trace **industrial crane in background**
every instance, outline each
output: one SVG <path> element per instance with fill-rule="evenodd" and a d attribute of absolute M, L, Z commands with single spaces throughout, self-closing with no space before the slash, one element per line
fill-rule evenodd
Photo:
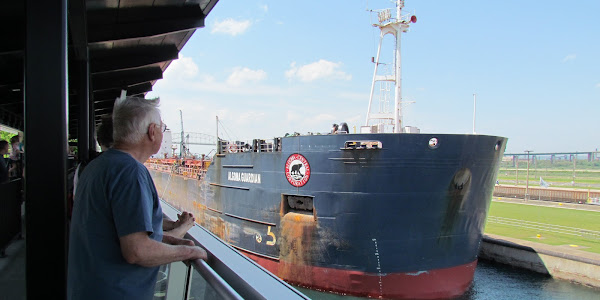
<path fill-rule="evenodd" d="M 173 146 L 177 144 L 179 145 L 180 154 L 179 152 L 180 157 L 191 157 L 189 146 L 192 145 L 205 145 L 212 146 L 216 145 L 216 137 L 214 136 L 202 133 L 195 133 L 191 132 L 185 133 L 184 128 L 183 117 L 181 109 L 180 112 L 180 116 L 181 132 L 178 134 L 173 132 L 172 141 Z"/>

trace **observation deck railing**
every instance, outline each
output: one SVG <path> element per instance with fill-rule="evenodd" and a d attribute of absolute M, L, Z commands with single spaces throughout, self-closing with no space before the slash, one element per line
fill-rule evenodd
<path fill-rule="evenodd" d="M 192 240 L 198 245 L 202 246 L 208 253 L 207 261 L 197 260 L 188 265 L 178 262 L 162 266 L 160 270 L 155 289 L 155 299 L 177 300 L 186 299 L 309 299 L 308 297 L 260 266 L 208 231 L 200 226 L 196 225 L 188 231 L 186 237 Z M 175 220 L 179 211 L 168 203 L 162 201 L 163 213 L 170 219 Z"/>

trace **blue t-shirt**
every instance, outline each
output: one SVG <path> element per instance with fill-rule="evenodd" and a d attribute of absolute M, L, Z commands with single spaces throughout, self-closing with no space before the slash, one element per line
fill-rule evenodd
<path fill-rule="evenodd" d="M 149 268 L 127 263 L 122 255 L 119 238 L 135 232 L 147 232 L 152 239 L 162 242 L 162 211 L 154 183 L 146 167 L 127 153 L 118 150 L 110 149 L 89 163 L 80 176 L 73 211 L 70 233 L 68 265 L 68 299 L 74 300 L 79 299 L 89 300 L 98 299 L 152 299 L 158 267 Z"/>

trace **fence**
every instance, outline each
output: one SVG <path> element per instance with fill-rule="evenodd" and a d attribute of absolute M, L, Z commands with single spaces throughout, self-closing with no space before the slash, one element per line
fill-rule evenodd
<path fill-rule="evenodd" d="M 522 198 L 522 199 L 526 198 L 526 192 L 529 194 L 527 199 L 538 200 L 557 201 L 577 203 L 587 203 L 594 204 L 592 199 L 600 198 L 600 191 L 579 190 L 552 188 L 529 187 L 528 190 L 526 187 L 514 186 L 496 185 L 494 189 L 494 196 L 497 197 Z"/>

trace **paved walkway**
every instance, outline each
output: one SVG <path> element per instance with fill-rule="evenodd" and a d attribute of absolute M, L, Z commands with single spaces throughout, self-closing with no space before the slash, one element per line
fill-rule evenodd
<path fill-rule="evenodd" d="M 560 257 L 563 257 L 574 260 L 572 257 L 582 260 L 588 261 L 597 265 L 600 265 L 600 254 L 584 251 L 574 247 L 570 247 L 569 245 L 563 245 L 557 246 L 540 243 L 501 236 L 490 234 L 485 234 L 486 237 L 496 240 L 499 240 L 508 242 L 531 248 L 541 253 L 558 253 Z"/>
<path fill-rule="evenodd" d="M 15 240 L 6 248 L 6 256 L 0 259 L 0 300 L 26 300 L 25 292 L 26 288 L 25 271 L 25 257 L 26 253 L 25 248 L 25 239 L 18 239 L 20 240 Z"/>

